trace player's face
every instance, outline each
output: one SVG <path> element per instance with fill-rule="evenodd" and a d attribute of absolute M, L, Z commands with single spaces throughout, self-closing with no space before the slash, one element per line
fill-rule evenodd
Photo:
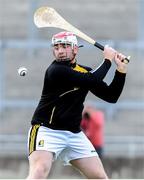
<path fill-rule="evenodd" d="M 77 49 L 79 48 L 75 47 L 72 48 L 72 46 L 68 44 L 57 44 L 55 45 L 54 45 L 53 49 L 53 53 L 56 59 L 63 60 L 68 59 L 72 60 L 74 59 L 76 54 L 77 54 Z"/>

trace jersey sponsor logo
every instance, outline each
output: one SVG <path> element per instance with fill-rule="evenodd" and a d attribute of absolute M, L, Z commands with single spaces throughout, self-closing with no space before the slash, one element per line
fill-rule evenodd
<path fill-rule="evenodd" d="M 40 140 L 38 144 L 39 147 L 44 147 L 44 140 Z"/>

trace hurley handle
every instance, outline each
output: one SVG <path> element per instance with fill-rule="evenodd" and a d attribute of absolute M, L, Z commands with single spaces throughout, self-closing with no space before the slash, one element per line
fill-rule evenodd
<path fill-rule="evenodd" d="M 95 42 L 94 46 L 95 46 L 103 51 L 104 51 L 104 46 L 97 42 Z M 127 64 L 129 63 L 130 56 L 127 57 L 121 61 Z"/>

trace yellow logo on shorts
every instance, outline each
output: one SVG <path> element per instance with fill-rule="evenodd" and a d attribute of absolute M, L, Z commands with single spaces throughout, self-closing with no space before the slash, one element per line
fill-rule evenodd
<path fill-rule="evenodd" d="M 38 144 L 39 147 L 44 147 L 44 140 L 40 140 Z"/>

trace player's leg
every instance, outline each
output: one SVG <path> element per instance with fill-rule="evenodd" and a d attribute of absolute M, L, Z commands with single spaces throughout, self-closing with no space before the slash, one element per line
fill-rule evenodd
<path fill-rule="evenodd" d="M 34 151 L 29 157 L 29 174 L 27 178 L 28 179 L 46 179 L 48 175 L 51 168 L 53 158 L 53 154 L 52 152 L 44 151 Z"/>
<path fill-rule="evenodd" d="M 92 157 L 82 158 L 70 161 L 72 165 L 80 170 L 87 178 L 92 179 L 108 179 L 108 178 L 101 162 L 101 161 L 98 156 L 96 156 Z"/>
<path fill-rule="evenodd" d="M 62 131 L 54 130 L 51 129 L 43 126 L 37 125 L 35 125 L 30 128 L 30 129 L 28 137 L 28 141 L 29 161 L 29 166 L 30 166 L 29 170 L 29 174 L 28 179 L 44 179 L 48 176 L 53 160 L 57 159 L 57 158 L 61 152 L 62 151 L 63 151 L 66 146 L 65 135 Z"/>
<path fill-rule="evenodd" d="M 50 150 L 51 145 L 47 143 L 46 139 L 48 139 L 48 130 L 45 128 L 39 125 L 35 125 L 30 128 L 28 138 L 28 142 L 29 160 L 29 174 L 27 178 L 28 179 L 43 179 L 47 177 L 51 167 L 53 158 L 53 152 L 51 148 Z"/>
<path fill-rule="evenodd" d="M 107 179 L 107 176 L 104 169 L 100 159 L 93 145 L 92 144 L 83 132 L 79 132 L 81 133 L 75 133 L 71 134 L 71 138 L 69 140 L 69 145 L 70 149 L 67 153 L 67 158 L 71 164 L 80 170 L 87 178 L 98 179 Z"/>

